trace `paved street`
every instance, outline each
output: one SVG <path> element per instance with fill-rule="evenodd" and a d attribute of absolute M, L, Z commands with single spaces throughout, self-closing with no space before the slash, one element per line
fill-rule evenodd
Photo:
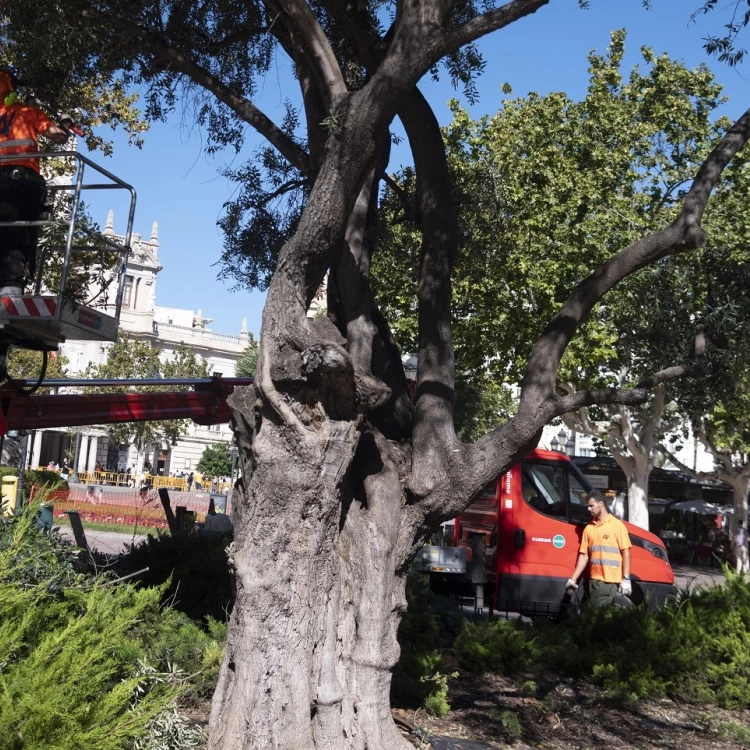
<path fill-rule="evenodd" d="M 95 549 L 104 554 L 118 554 L 124 551 L 127 545 L 139 542 L 146 538 L 144 535 L 136 535 L 132 533 L 124 533 L 108 531 L 98 531 L 85 528 L 85 523 L 84 528 L 90 549 Z M 73 532 L 71 528 L 63 525 L 59 527 L 61 537 L 73 539 Z"/>
<path fill-rule="evenodd" d="M 681 589 L 687 588 L 691 590 L 698 587 L 708 587 L 719 584 L 725 580 L 722 569 L 717 567 L 694 566 L 674 564 L 672 567 L 675 574 L 675 585 Z"/>

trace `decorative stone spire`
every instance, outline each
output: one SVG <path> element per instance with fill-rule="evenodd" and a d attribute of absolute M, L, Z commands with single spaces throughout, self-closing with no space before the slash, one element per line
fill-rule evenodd
<path fill-rule="evenodd" d="M 249 344 L 249 336 L 247 326 L 247 319 L 245 316 L 242 321 L 241 329 L 239 339 L 240 337 L 240 343 L 245 344 Z"/>
<path fill-rule="evenodd" d="M 105 229 L 103 234 L 108 235 L 114 235 L 114 214 L 113 210 L 110 210 L 107 217 Z"/>
<path fill-rule="evenodd" d="M 159 245 L 158 236 L 158 222 L 154 221 L 152 227 L 150 240 L 150 244 L 156 247 L 160 246 Z"/>

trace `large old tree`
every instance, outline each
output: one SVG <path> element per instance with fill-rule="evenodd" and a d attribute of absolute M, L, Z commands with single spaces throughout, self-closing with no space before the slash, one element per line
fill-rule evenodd
<path fill-rule="evenodd" d="M 596 403 L 643 403 L 655 385 L 698 371 L 703 347 L 698 336 L 694 359 L 685 341 L 685 360 L 647 376 L 633 388 L 560 392 L 556 373 L 567 347 L 597 302 L 620 281 L 662 258 L 702 246 L 706 238 L 700 221 L 719 176 L 750 136 L 750 111 L 729 128 L 697 171 L 689 192 L 670 221 L 611 255 L 591 274 L 575 284 L 530 351 L 516 412 L 508 422 L 469 445 L 456 439 L 453 417 L 454 366 L 450 323 L 451 273 L 458 245 L 457 224 L 443 141 L 435 116 L 417 86 L 424 74 L 444 70 L 473 94 L 475 73 L 483 66 L 473 43 L 559 0 L 512 0 L 504 4 L 417 0 L 396 3 L 287 0 L 247 1 L 59 0 L 53 4 L 19 2 L 6 7 L 11 53 L 48 106 L 62 106 L 58 92 L 69 92 L 67 106 L 75 105 L 75 80 L 96 74 L 103 81 L 140 82 L 148 95 L 148 116 L 157 117 L 185 95 L 210 135 L 212 147 L 238 143 L 246 123 L 264 135 L 272 148 L 237 173 L 243 193 L 226 215 L 228 275 L 268 286 L 255 386 L 233 396 L 234 426 L 245 480 L 234 498 L 236 536 L 232 551 L 237 597 L 211 719 L 210 748 L 387 749 L 406 747 L 389 716 L 390 672 L 398 657 L 396 630 L 405 605 L 404 584 L 411 557 L 434 526 L 464 509 L 486 484 L 534 446 L 546 422 L 568 411 Z M 388 162 L 391 123 L 398 116 L 406 131 L 416 173 L 422 245 L 418 278 L 418 370 L 415 402 L 409 399 L 400 356 L 369 287 L 379 181 Z M 285 122 L 277 126 L 253 102 L 256 75 L 265 71 L 277 46 L 293 60 L 303 104 L 301 117 L 291 106 Z M 308 319 L 305 312 L 329 269 L 328 316 Z"/>

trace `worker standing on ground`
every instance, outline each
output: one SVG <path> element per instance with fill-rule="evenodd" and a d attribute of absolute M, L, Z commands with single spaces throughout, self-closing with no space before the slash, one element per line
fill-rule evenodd
<path fill-rule="evenodd" d="M 58 145 L 67 142 L 72 119 L 64 114 L 60 126 L 55 125 L 41 109 L 18 102 L 17 79 L 13 69 L 0 67 L 0 156 L 15 158 L 0 161 L 0 221 L 38 221 L 44 204 L 46 182 L 40 175 L 40 159 L 24 159 L 23 154 L 38 153 L 38 138 L 41 134 Z M 28 277 L 33 277 L 35 270 L 38 227 L 0 227 L 0 295 L 21 296 Z"/>
<path fill-rule="evenodd" d="M 574 572 L 566 585 L 566 590 L 575 591 L 578 587 L 578 581 L 586 569 L 590 564 L 588 600 L 595 606 L 607 606 L 613 604 L 617 592 L 629 597 L 632 593 L 632 585 L 630 579 L 630 552 L 631 544 L 626 527 L 621 521 L 608 512 L 604 496 L 597 490 L 592 490 L 587 497 L 587 505 L 591 520 L 584 529 L 577 562 Z"/>
<path fill-rule="evenodd" d="M 736 572 L 740 575 L 748 572 L 748 535 L 741 518 L 737 524 L 737 528 L 734 536 L 733 543 L 734 551 L 736 562 Z"/>

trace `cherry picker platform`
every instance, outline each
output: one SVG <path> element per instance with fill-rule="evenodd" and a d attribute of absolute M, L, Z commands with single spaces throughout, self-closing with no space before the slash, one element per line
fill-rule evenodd
<path fill-rule="evenodd" d="M 134 188 L 75 150 L 24 154 L 23 159 L 64 159 L 76 162 L 74 176 L 70 182 L 50 181 L 47 186 L 48 195 L 70 193 L 66 207 L 59 199 L 51 216 L 35 221 L 1 221 L 0 227 L 54 227 L 65 230 L 65 242 L 61 245 L 51 245 L 38 252 L 37 272 L 29 295 L 0 297 L 0 348 L 12 346 L 46 352 L 56 351 L 61 343 L 69 339 L 109 342 L 116 341 L 124 292 L 126 264 L 129 255 L 135 211 L 136 195 Z M 122 244 L 101 234 L 96 236 L 93 243 L 75 244 L 80 224 L 82 194 L 99 190 L 125 190 L 130 196 L 127 227 Z M 70 279 L 77 274 L 79 253 L 103 250 L 101 257 L 112 258 L 112 264 L 102 276 L 102 282 L 83 299 L 72 293 Z M 58 262 L 55 253 L 62 251 L 62 262 L 58 272 L 50 274 L 50 264 Z M 95 181 L 87 184 L 84 179 L 88 169 L 96 174 Z M 0 156 L 0 164 L 18 159 L 18 155 Z M 56 278 L 56 284 L 51 285 L 48 278 Z"/>

